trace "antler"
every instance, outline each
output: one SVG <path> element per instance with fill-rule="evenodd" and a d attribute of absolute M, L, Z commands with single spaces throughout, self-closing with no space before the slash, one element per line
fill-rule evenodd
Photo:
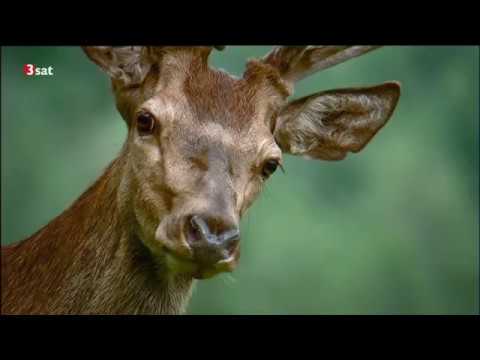
<path fill-rule="evenodd" d="M 291 47 L 276 47 L 261 60 L 265 63 L 274 66 L 279 70 L 280 74 L 285 81 L 296 82 L 313 73 L 333 66 L 358 56 L 362 55 L 379 47 L 380 46 L 332 46 L 313 46 Z"/>
<path fill-rule="evenodd" d="M 166 52 L 177 49 L 187 49 L 190 51 L 195 51 L 196 56 L 200 57 L 206 62 L 210 53 L 214 49 L 222 51 L 226 46 L 209 46 L 185 48 L 164 46 L 83 46 L 82 48 L 88 57 L 110 75 L 111 78 L 126 86 L 133 85 L 137 85 L 143 82 L 153 63 L 158 63 Z"/>

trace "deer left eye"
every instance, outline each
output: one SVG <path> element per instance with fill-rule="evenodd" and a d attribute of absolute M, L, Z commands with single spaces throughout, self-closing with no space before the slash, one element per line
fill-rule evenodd
<path fill-rule="evenodd" d="M 138 115 L 137 120 L 136 126 L 138 131 L 141 136 L 148 135 L 152 133 L 153 133 L 155 126 L 155 121 L 154 116 L 148 113 L 142 113 Z"/>
<path fill-rule="evenodd" d="M 262 171 L 262 175 L 264 179 L 267 179 L 269 177 L 275 172 L 279 165 L 279 161 L 277 160 L 268 160 L 264 165 Z"/>

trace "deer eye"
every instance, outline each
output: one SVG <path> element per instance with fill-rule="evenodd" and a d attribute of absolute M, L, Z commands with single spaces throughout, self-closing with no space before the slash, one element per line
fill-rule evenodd
<path fill-rule="evenodd" d="M 137 117 L 136 125 L 139 135 L 143 136 L 147 135 L 152 134 L 155 128 L 155 120 L 152 114 L 148 113 L 144 112 L 146 113 L 140 113 Z"/>
<path fill-rule="evenodd" d="M 276 170 L 279 165 L 279 161 L 275 159 L 271 159 L 271 160 L 266 161 L 263 167 L 262 171 L 262 175 L 264 179 L 266 179 L 270 177 Z"/>

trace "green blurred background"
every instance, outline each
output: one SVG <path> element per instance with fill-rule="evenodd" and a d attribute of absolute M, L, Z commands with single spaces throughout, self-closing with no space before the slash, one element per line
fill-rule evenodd
<path fill-rule="evenodd" d="M 237 271 L 197 283 L 189 309 L 189 314 L 470 314 L 479 312 L 478 237 L 478 153 L 479 51 L 477 47 L 385 47 L 304 80 L 298 85 L 294 98 L 324 89 L 374 84 L 389 80 L 399 80 L 402 84 L 402 96 L 392 119 L 365 150 L 340 162 L 323 162 L 285 156 L 286 174 L 276 173 L 242 222 L 242 257 Z M 1 103 L 2 195 L 2 245 L 17 241 L 31 234 L 71 204 L 102 172 L 119 151 L 126 135 L 126 128 L 115 108 L 108 78 L 77 47 L 3 47 L 2 53 Z M 241 76 L 247 58 L 264 55 L 271 47 L 232 46 L 212 55 L 211 64 Z M 25 63 L 54 67 L 54 76 L 30 78 L 21 71 Z"/>

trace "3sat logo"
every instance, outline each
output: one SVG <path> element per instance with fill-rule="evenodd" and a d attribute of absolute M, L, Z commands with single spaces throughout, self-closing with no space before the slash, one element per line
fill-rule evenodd
<path fill-rule="evenodd" d="M 33 64 L 25 64 L 23 67 L 23 71 L 25 75 L 30 76 L 50 76 L 54 75 L 54 70 L 52 66 L 46 67 L 40 67 Z"/>

